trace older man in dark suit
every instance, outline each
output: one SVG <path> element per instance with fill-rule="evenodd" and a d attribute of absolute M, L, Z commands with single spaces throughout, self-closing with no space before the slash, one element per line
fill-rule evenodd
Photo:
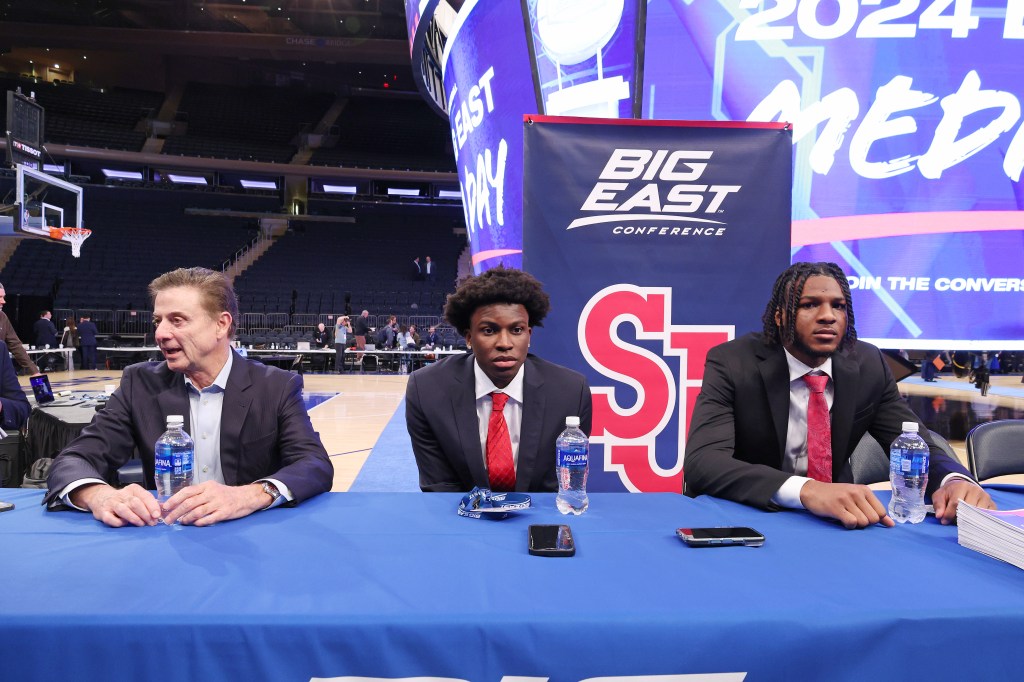
<path fill-rule="evenodd" d="M 708 352 L 702 388 L 693 412 L 684 461 L 684 490 L 688 495 L 709 494 L 768 509 L 804 508 L 819 516 L 834 518 L 850 529 L 878 523 L 894 526 L 884 507 L 868 487 L 851 483 L 850 455 L 866 431 L 887 450 L 905 421 L 916 421 L 931 450 L 928 486 L 940 522 L 953 523 L 959 500 L 992 508 L 991 499 L 960 464 L 944 454 L 899 394 L 888 366 L 877 348 L 857 340 L 850 291 L 845 275 L 834 263 L 796 263 L 779 276 L 763 316 L 764 334 L 751 334 L 719 346 Z M 820 402 L 821 419 L 816 419 L 813 393 Z"/>
<path fill-rule="evenodd" d="M 221 274 L 199 267 L 168 272 L 149 284 L 154 301 L 155 338 L 166 361 L 134 365 L 125 370 L 120 385 L 103 411 L 57 456 L 50 471 L 45 502 L 53 508 L 71 507 L 89 512 L 109 526 L 154 525 L 162 516 L 165 522 L 204 525 L 232 519 L 283 504 L 294 504 L 331 489 L 334 470 L 310 420 L 301 398 L 302 381 L 299 376 L 239 357 L 230 347 L 238 315 L 237 302 L 228 280 Z M 134 484 L 118 490 L 108 484 L 137 448 L 141 456 L 146 482 L 154 488 L 154 444 L 165 428 L 166 415 L 184 415 L 186 428 L 195 441 L 195 484 L 182 489 L 161 506 L 150 492 Z"/>
<path fill-rule="evenodd" d="M 590 390 L 583 375 L 527 353 L 533 328 L 540 325 L 551 305 L 538 280 L 523 272 L 498 267 L 466 280 L 447 301 L 445 317 L 465 338 L 471 354 L 450 357 L 412 373 L 407 387 L 406 419 L 419 472 L 421 490 L 459 492 L 478 486 L 498 491 L 556 492 L 555 440 L 564 428 L 566 416 L 579 416 L 582 430 L 590 434 L 592 401 Z"/>

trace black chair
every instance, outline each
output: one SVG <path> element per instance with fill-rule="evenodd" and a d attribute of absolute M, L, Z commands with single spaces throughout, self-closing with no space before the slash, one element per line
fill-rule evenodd
<path fill-rule="evenodd" d="M 966 443 L 968 462 L 971 472 L 979 481 L 1003 475 L 1024 473 L 1024 420 L 1000 420 L 977 425 L 967 435 Z"/>
<path fill-rule="evenodd" d="M 889 481 L 890 466 L 889 453 L 866 431 L 851 455 L 850 460 L 853 482 L 859 484 L 869 484 Z M 933 431 L 928 432 L 937 446 L 947 455 L 955 461 L 960 461 L 955 452 L 943 436 Z"/>

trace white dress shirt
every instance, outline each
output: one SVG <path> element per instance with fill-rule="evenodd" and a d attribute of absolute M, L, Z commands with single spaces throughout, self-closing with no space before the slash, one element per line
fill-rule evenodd
<path fill-rule="evenodd" d="M 496 387 L 474 358 L 475 395 L 480 438 L 485 470 L 486 470 L 486 447 L 488 424 L 493 407 L 492 392 L 502 392 L 509 396 L 503 411 L 511 441 L 514 464 L 517 468 L 522 415 L 523 393 L 523 384 L 526 364 L 522 365 L 516 375 L 506 387 L 500 389 Z"/>

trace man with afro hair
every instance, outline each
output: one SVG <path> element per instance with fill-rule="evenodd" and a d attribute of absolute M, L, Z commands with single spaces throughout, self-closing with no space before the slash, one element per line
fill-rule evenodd
<path fill-rule="evenodd" d="M 447 300 L 445 317 L 465 339 L 470 353 L 449 357 L 411 374 L 407 387 L 406 417 L 423 491 L 464 492 L 478 486 L 498 491 L 556 492 L 555 440 L 564 428 L 566 416 L 578 416 L 584 433 L 591 433 L 591 392 L 583 375 L 528 354 L 533 327 L 540 327 L 551 306 L 540 282 L 526 272 L 498 267 L 466 279 Z"/>

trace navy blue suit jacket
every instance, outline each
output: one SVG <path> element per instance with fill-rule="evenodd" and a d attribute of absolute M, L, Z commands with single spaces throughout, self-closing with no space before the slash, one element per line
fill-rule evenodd
<path fill-rule="evenodd" d="M 296 503 L 331 489 L 333 478 L 333 467 L 317 434 L 313 429 L 301 396 L 302 378 L 298 375 L 243 358 L 235 354 L 226 388 L 222 408 L 220 454 L 223 476 L 227 485 L 244 485 L 266 477 L 277 479 L 289 488 Z M 55 459 L 48 477 L 48 491 L 44 501 L 57 509 L 63 506 L 58 495 L 69 483 L 86 478 L 99 478 L 113 482 L 118 468 L 131 459 L 136 448 L 142 461 L 145 481 L 148 489 L 154 489 L 154 444 L 165 429 L 166 415 L 179 414 L 185 417 L 185 430 L 191 433 L 189 401 L 183 375 L 172 371 L 161 361 L 135 364 L 125 370 L 119 387 L 111 397 L 106 407 Z"/>
<path fill-rule="evenodd" d="M 490 487 L 482 450 L 475 397 L 474 355 L 468 353 L 449 357 L 412 373 L 407 386 L 406 405 L 407 426 L 418 466 L 421 490 L 434 492 L 466 492 L 475 486 Z M 592 401 L 590 389 L 583 375 L 529 354 L 525 366 L 522 418 L 516 476 L 516 492 L 557 492 L 555 465 L 555 440 L 564 429 L 566 416 L 579 416 L 582 430 L 589 435 L 591 431 Z"/>
<path fill-rule="evenodd" d="M 79 324 L 77 328 L 78 332 L 79 342 L 81 346 L 93 346 L 97 345 L 97 341 L 96 337 L 98 332 L 96 325 L 91 321 L 84 321 Z"/>
<path fill-rule="evenodd" d="M 25 424 L 31 410 L 31 406 L 17 378 L 16 371 L 6 344 L 0 341 L 0 407 L 0 425 L 5 430 L 18 430 Z"/>

